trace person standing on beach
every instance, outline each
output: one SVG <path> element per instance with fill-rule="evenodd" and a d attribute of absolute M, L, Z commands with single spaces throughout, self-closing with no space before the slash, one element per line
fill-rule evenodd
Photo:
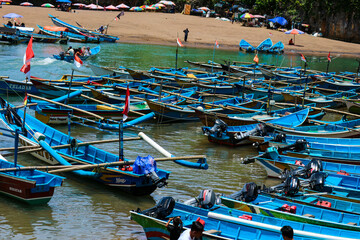
<path fill-rule="evenodd" d="M 188 42 L 187 41 L 189 31 L 187 27 L 183 32 L 184 32 L 185 36 L 184 34 L 184 42 Z"/>

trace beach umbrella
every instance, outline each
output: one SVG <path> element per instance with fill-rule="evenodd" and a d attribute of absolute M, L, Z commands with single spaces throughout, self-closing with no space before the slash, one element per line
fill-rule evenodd
<path fill-rule="evenodd" d="M 118 8 L 112 5 L 110 5 L 104 8 L 107 10 L 120 10 Z"/>
<path fill-rule="evenodd" d="M 88 4 L 90 5 L 86 5 L 85 8 L 97 7 L 96 6 L 95 4 Z"/>
<path fill-rule="evenodd" d="M 158 3 L 154 4 L 151 6 L 156 7 L 160 8 L 165 7 L 165 5 L 161 3 Z"/>
<path fill-rule="evenodd" d="M 129 9 L 130 7 L 122 3 L 122 4 L 117 5 L 116 7 L 120 9 Z"/>
<path fill-rule="evenodd" d="M 133 6 L 135 7 L 132 7 L 128 10 L 133 11 L 142 11 L 143 9 L 139 7 Z"/>
<path fill-rule="evenodd" d="M 0 2 L 9 3 L 13 1 L 10 0 L 0 0 Z"/>
<path fill-rule="evenodd" d="M 247 19 L 254 18 L 254 16 L 253 15 L 248 13 L 245 13 L 241 15 L 240 18 Z"/>
<path fill-rule="evenodd" d="M 211 10 L 207 7 L 202 7 L 198 8 L 198 9 L 206 11 L 207 11 Z"/>
<path fill-rule="evenodd" d="M 288 31 L 285 32 L 285 34 L 290 34 L 294 35 L 294 45 L 295 43 L 295 35 L 302 34 L 303 34 L 305 33 L 299 30 L 294 28 L 295 29 L 292 29 Z"/>
<path fill-rule="evenodd" d="M 71 5 L 79 7 L 85 7 L 86 5 L 87 4 L 79 3 L 75 3 Z"/>
<path fill-rule="evenodd" d="M 89 9 L 98 10 L 102 10 L 105 8 L 99 5 L 94 5 L 92 6 L 88 7 Z"/>
<path fill-rule="evenodd" d="M 10 13 L 5 15 L 4 14 L 3 18 L 21 18 L 24 17 L 20 15 L 15 13 Z"/>
<path fill-rule="evenodd" d="M 174 5 L 176 4 L 171 1 L 167 1 L 161 0 L 163 1 L 158 2 L 165 5 L 169 5 L 172 6 L 170 5 L 176 6 Z"/>
<path fill-rule="evenodd" d="M 253 15 L 254 18 L 265 18 L 265 16 L 259 15 Z"/>
<path fill-rule="evenodd" d="M 144 5 L 140 6 L 140 8 L 145 9 L 149 7 L 148 5 Z"/>
<path fill-rule="evenodd" d="M 29 2 L 24 2 L 19 5 L 23 6 L 33 6 L 33 4 Z"/>
<path fill-rule="evenodd" d="M 41 7 L 54 8 L 55 6 L 49 3 L 45 3 L 41 5 Z"/>

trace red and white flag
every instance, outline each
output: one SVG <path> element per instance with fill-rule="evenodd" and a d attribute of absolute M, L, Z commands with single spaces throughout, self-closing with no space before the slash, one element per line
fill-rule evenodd
<path fill-rule="evenodd" d="M 259 63 L 259 59 L 257 53 L 253 60 L 254 62 L 258 64 Z"/>
<path fill-rule="evenodd" d="M 34 58 L 34 53 L 32 49 L 32 47 L 33 37 L 31 36 L 30 40 L 27 47 L 24 57 L 24 64 L 20 70 L 22 72 L 24 72 L 27 78 L 30 78 L 30 62 L 31 58 Z"/>
<path fill-rule="evenodd" d="M 305 62 L 307 62 L 305 56 L 303 54 L 299 54 L 301 55 L 301 60 Z"/>
<path fill-rule="evenodd" d="M 330 52 L 329 51 L 328 57 L 327 57 L 329 62 L 331 62 Z"/>
<path fill-rule="evenodd" d="M 178 46 L 183 47 L 184 46 L 181 42 L 179 38 L 177 38 L 177 42 Z"/>
<path fill-rule="evenodd" d="M 216 48 L 219 48 L 219 44 L 217 40 L 216 39 L 215 44 Z"/>
<path fill-rule="evenodd" d="M 76 53 L 74 57 L 74 63 L 77 68 L 80 68 L 83 64 L 83 63 L 79 56 L 78 57 L 78 53 Z"/>
<path fill-rule="evenodd" d="M 130 96 L 129 85 L 128 83 L 127 88 L 125 101 L 125 105 L 122 113 L 123 115 L 123 121 L 126 121 L 127 117 L 128 119 L 128 115 L 130 104 Z"/>

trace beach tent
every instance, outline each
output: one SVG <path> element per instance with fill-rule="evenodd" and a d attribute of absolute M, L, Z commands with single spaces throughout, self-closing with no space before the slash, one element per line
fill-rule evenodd
<path fill-rule="evenodd" d="M 90 8 L 88 9 L 97 10 L 102 10 L 105 8 L 99 5 L 94 5 L 87 8 Z"/>
<path fill-rule="evenodd" d="M 15 18 L 20 18 L 24 17 L 20 15 L 15 13 L 11 13 L 4 15 L 3 18 L 12 18 L 10 19 Z"/>
<path fill-rule="evenodd" d="M 24 2 L 19 5 L 23 6 L 33 6 L 33 4 L 29 2 Z"/>
<path fill-rule="evenodd" d="M 54 8 L 55 6 L 49 3 L 45 3 L 41 5 L 41 7 Z"/>
<path fill-rule="evenodd" d="M 8 4 L 12 2 L 11 0 L 0 0 L 0 3 L 4 3 Z"/>
<path fill-rule="evenodd" d="M 302 34 L 303 34 L 305 33 L 299 30 L 294 28 L 295 29 L 292 29 L 288 31 L 285 32 L 285 34 L 290 34 L 294 35 L 294 45 L 295 43 L 295 35 Z"/>
<path fill-rule="evenodd" d="M 120 9 L 129 9 L 130 7 L 122 3 L 122 4 L 117 5 L 116 7 Z"/>
<path fill-rule="evenodd" d="M 269 19 L 270 22 L 277 23 L 281 25 L 282 26 L 284 26 L 288 24 L 288 22 L 285 18 L 281 17 L 276 17 L 272 19 Z"/>
<path fill-rule="evenodd" d="M 118 8 L 112 5 L 110 5 L 104 8 L 107 10 L 120 10 Z"/>

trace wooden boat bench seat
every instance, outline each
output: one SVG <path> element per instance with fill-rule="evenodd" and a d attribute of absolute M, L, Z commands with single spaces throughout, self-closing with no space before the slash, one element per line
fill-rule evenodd
<path fill-rule="evenodd" d="M 222 233 L 221 232 L 220 230 L 211 229 L 209 230 L 203 232 L 205 233 L 218 235 Z"/>
<path fill-rule="evenodd" d="M 315 218 L 315 216 L 311 214 L 303 214 L 302 216 L 308 217 Z"/>
<path fill-rule="evenodd" d="M 352 222 L 350 222 L 346 224 L 350 225 L 357 226 L 357 223 Z"/>

